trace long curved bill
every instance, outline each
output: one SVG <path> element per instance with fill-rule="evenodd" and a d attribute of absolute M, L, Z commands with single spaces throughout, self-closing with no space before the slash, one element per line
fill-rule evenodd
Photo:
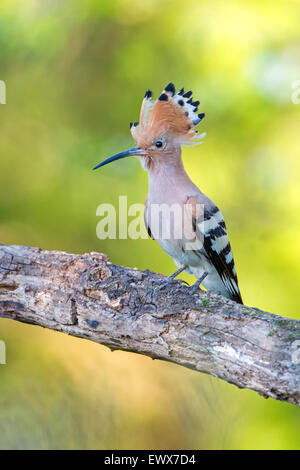
<path fill-rule="evenodd" d="M 140 156 L 145 155 L 145 151 L 139 147 L 135 147 L 133 148 L 128 150 L 117 154 L 113 156 L 108 158 L 94 167 L 93 170 L 94 170 L 103 166 L 114 161 L 131 156 L 136 156 L 136 155 Z"/>

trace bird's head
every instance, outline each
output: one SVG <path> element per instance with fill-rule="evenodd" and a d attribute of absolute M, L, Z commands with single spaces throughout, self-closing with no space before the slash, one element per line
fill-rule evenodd
<path fill-rule="evenodd" d="M 116 160 L 130 156 L 136 155 L 142 158 L 143 167 L 150 168 L 153 163 L 158 160 L 172 158 L 180 149 L 181 145 L 194 145 L 202 143 L 201 139 L 205 136 L 205 133 L 199 135 L 197 130 L 193 130 L 204 118 L 204 113 L 197 114 L 199 101 L 193 102 L 191 91 L 185 93 L 183 88 L 176 95 L 174 86 L 171 82 L 163 91 L 157 100 L 152 101 L 152 93 L 150 90 L 146 91 L 141 108 L 139 122 L 131 123 L 130 126 L 131 132 L 137 146 L 131 149 L 113 156 L 98 164 L 94 169 L 98 168 Z"/>

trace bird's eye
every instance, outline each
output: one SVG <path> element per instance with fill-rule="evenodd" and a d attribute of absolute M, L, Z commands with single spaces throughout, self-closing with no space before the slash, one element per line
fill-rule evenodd
<path fill-rule="evenodd" d="M 161 148 L 163 146 L 163 142 L 160 140 L 159 140 L 155 142 L 155 146 L 158 148 Z"/>

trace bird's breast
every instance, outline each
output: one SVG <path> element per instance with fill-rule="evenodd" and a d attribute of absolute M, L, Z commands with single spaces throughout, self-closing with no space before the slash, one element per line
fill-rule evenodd
<path fill-rule="evenodd" d="M 166 253 L 173 258 L 176 264 L 180 265 L 184 264 L 189 265 L 194 265 L 198 266 L 203 264 L 199 256 L 195 254 L 196 250 L 201 251 L 202 245 L 197 238 L 191 217 L 191 213 L 186 210 L 185 204 L 186 198 L 166 198 L 162 199 L 148 197 L 145 214 L 145 220 L 146 224 L 150 229 L 152 236 Z"/>

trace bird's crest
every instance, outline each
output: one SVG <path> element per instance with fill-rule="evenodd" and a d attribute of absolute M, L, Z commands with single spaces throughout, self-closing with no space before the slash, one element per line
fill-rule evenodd
<path fill-rule="evenodd" d="M 137 141 L 143 137 L 147 140 L 151 139 L 152 135 L 156 135 L 160 133 L 172 134 L 182 145 L 193 145 L 201 143 L 201 139 L 205 136 L 205 132 L 200 135 L 193 128 L 199 124 L 205 116 L 205 113 L 198 114 L 197 112 L 200 101 L 193 101 L 191 90 L 185 93 L 183 88 L 176 94 L 173 83 L 169 83 L 157 100 L 152 101 L 152 93 L 150 90 L 146 91 L 141 108 L 139 122 L 131 123 L 131 131 L 133 138 Z"/>

